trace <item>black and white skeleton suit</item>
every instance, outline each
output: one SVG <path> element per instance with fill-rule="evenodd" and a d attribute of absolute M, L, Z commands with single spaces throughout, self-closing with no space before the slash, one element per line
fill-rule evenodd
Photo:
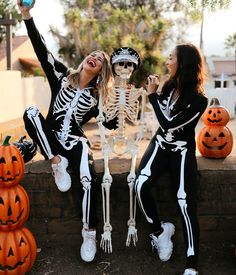
<path fill-rule="evenodd" d="M 146 151 L 143 156 L 139 167 L 135 184 L 135 190 L 140 207 L 146 219 L 152 228 L 153 232 L 157 232 L 161 229 L 161 225 L 154 198 L 151 189 L 154 185 L 158 184 L 158 180 L 161 175 L 166 172 L 170 172 L 173 183 L 177 194 L 177 198 L 183 219 L 184 233 L 187 249 L 187 266 L 194 268 L 197 263 L 198 248 L 199 242 L 199 229 L 196 208 L 197 204 L 196 200 L 197 180 L 197 166 L 195 152 L 196 147 L 195 142 L 195 128 L 198 121 L 207 106 L 207 98 L 202 95 L 196 93 L 192 94 L 184 108 L 176 112 L 175 110 L 178 103 L 179 98 L 172 100 L 174 91 L 170 91 L 160 98 L 154 93 L 149 95 L 149 100 L 153 107 L 160 126 L 150 143 Z"/>
<path fill-rule="evenodd" d="M 96 204 L 97 192 L 96 175 L 94 167 L 94 161 L 89 147 L 89 143 L 83 131 L 82 126 L 92 118 L 98 116 L 98 101 L 94 96 L 94 85 L 81 89 L 72 87 L 68 82 L 67 77 L 68 68 L 54 58 L 52 54 L 47 49 L 43 38 L 38 31 L 34 23 L 33 18 L 25 21 L 29 37 L 31 41 L 37 56 L 48 79 L 51 91 L 51 100 L 46 120 L 36 107 L 29 107 L 25 112 L 24 116 L 25 128 L 30 136 L 38 146 L 42 155 L 47 159 L 50 159 L 58 154 L 63 156 L 68 159 L 69 166 L 80 180 L 83 191 L 82 206 L 82 220 L 84 228 L 92 228 L 96 227 L 98 220 L 96 214 Z M 112 121 L 110 123 L 106 123 L 105 126 L 110 129 L 114 128 L 116 122 Z"/>

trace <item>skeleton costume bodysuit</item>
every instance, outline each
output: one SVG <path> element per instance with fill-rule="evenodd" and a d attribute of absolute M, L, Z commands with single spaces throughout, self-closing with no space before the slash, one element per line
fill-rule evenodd
<path fill-rule="evenodd" d="M 152 104 L 160 126 L 155 135 L 152 139 L 141 161 L 136 180 L 135 189 L 137 197 L 140 207 L 148 222 L 155 233 L 161 229 L 161 225 L 157 211 L 155 202 L 150 188 L 155 185 L 161 175 L 165 172 L 170 172 L 177 195 L 178 204 L 183 218 L 184 235 L 187 249 L 187 266 L 192 268 L 197 265 L 199 230 L 196 210 L 197 182 L 197 166 L 195 154 L 196 145 L 195 144 L 195 128 L 198 121 L 207 106 L 207 98 L 202 95 L 194 93 L 187 103 L 185 108 L 175 113 L 175 108 L 180 98 L 171 100 L 174 93 L 173 90 L 159 100 L 156 93 L 149 95 L 149 99 Z"/>
<path fill-rule="evenodd" d="M 47 159 L 51 159 L 54 156 L 59 154 L 67 158 L 69 162 L 69 166 L 80 179 L 83 189 L 82 211 L 83 213 L 83 224 L 85 228 L 94 228 L 97 223 L 97 219 L 95 211 L 96 199 L 97 195 L 95 182 L 96 178 L 93 159 L 89 149 L 89 143 L 83 131 L 82 126 L 93 117 L 98 116 L 98 102 L 94 97 L 93 89 L 95 85 L 82 89 L 72 87 L 68 82 L 67 77 L 68 68 L 58 61 L 54 59 L 53 55 L 47 50 L 43 37 L 39 33 L 32 18 L 25 21 L 28 33 L 35 51 L 49 82 L 51 90 L 51 100 L 49 110 L 46 119 L 42 116 L 37 108 L 33 107 L 28 108 L 24 115 L 25 127 L 30 136 L 39 147 L 42 155 Z M 111 129 L 115 127 L 116 122 L 112 121 L 108 123 L 104 123 L 107 128 Z"/>

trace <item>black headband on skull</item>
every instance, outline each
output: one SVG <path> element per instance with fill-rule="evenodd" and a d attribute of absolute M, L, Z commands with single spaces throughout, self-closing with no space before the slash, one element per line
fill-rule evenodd
<path fill-rule="evenodd" d="M 115 74 L 114 67 L 115 64 L 121 62 L 130 62 L 134 64 L 134 70 L 136 70 L 139 68 L 140 64 L 140 58 L 137 52 L 133 49 L 129 47 L 122 47 L 117 49 L 111 54 L 110 61 L 110 62 L 112 66 L 113 73 Z"/>

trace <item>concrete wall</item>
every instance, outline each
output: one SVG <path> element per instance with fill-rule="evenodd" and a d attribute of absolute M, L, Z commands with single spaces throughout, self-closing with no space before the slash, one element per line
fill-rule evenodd
<path fill-rule="evenodd" d="M 45 78 L 41 77 L 35 77 L 21 78 L 21 71 L 0 71 L 0 94 L 1 98 L 0 105 L 0 123 L 4 123 L 18 118 L 21 118 L 24 111 L 28 106 L 37 106 L 41 112 L 45 112 L 48 109 L 50 97 L 50 91 L 48 82 Z"/>

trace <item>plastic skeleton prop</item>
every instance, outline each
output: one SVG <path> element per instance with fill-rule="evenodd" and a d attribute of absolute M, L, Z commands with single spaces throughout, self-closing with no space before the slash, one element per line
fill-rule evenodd
<path fill-rule="evenodd" d="M 129 188 L 130 198 L 130 217 L 128 221 L 128 233 L 126 242 L 126 246 L 129 246 L 132 239 L 135 246 L 138 239 L 137 234 L 137 230 L 135 226 L 136 206 L 136 201 L 134 197 L 133 189 L 135 180 L 135 169 L 138 146 L 143 134 L 144 121 L 143 118 L 145 103 L 145 90 L 141 88 L 137 88 L 127 84 L 127 81 L 140 63 L 139 55 L 131 48 L 124 47 L 114 51 L 111 57 L 111 62 L 115 79 L 115 83 L 110 93 L 105 107 L 103 109 L 101 96 L 100 94 L 99 109 L 99 115 L 97 118 L 100 132 L 104 162 L 104 168 L 105 168 L 102 185 L 103 207 L 104 229 L 100 246 L 105 252 L 112 253 L 112 248 L 111 235 L 112 227 L 110 223 L 110 189 L 112 181 L 112 177 L 109 171 L 109 154 L 113 152 L 118 155 L 129 153 L 131 156 L 131 168 L 127 180 Z M 127 120 L 135 124 L 137 121 L 137 117 L 140 105 L 139 100 L 141 97 L 141 113 L 138 133 L 135 138 L 127 138 L 125 134 L 126 124 L 126 120 Z M 107 141 L 102 123 L 106 119 L 108 122 L 116 117 L 118 118 L 117 123 L 117 128 L 112 135 Z M 103 116 L 104 112 L 106 117 Z"/>

